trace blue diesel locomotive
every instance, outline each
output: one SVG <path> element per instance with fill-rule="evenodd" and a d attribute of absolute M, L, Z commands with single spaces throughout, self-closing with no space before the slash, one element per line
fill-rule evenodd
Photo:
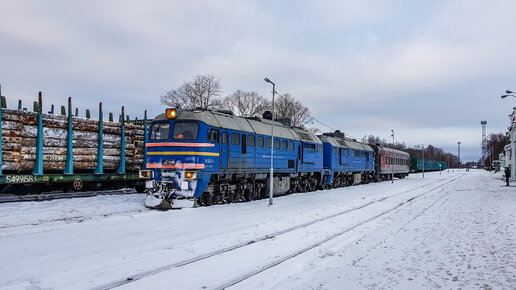
<path fill-rule="evenodd" d="M 146 169 L 141 171 L 139 175 L 151 178 L 146 182 L 147 192 L 146 207 L 168 209 L 244 201 L 266 197 L 269 191 L 271 146 L 274 146 L 274 165 L 273 187 L 275 196 L 291 193 L 313 191 L 319 188 L 329 188 L 364 183 L 376 180 L 374 149 L 370 146 L 346 137 L 338 131 L 317 136 L 302 128 L 292 127 L 287 120 L 273 120 L 270 112 L 264 114 L 264 118 L 246 118 L 234 116 L 230 111 L 220 111 L 177 109 L 172 108 L 157 116 L 152 122 L 148 133 Z M 271 134 L 274 125 L 274 140 L 272 143 Z"/>

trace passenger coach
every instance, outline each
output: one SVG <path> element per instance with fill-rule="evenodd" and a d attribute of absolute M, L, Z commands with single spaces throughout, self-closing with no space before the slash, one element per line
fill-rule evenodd
<path fill-rule="evenodd" d="M 375 161 L 375 180 L 385 180 L 390 179 L 392 174 L 394 174 L 394 177 L 403 178 L 408 177 L 409 169 L 409 154 L 403 151 L 393 149 L 376 145 L 371 145 L 377 157 Z"/>

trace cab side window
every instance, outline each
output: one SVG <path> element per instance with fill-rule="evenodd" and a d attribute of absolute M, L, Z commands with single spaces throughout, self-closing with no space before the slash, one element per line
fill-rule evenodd
<path fill-rule="evenodd" d="M 219 130 L 217 129 L 209 129 L 207 135 L 207 141 L 212 142 L 219 142 Z"/>

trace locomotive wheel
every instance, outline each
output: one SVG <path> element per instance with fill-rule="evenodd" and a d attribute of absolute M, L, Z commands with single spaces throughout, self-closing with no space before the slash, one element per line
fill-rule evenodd
<path fill-rule="evenodd" d="M 81 179 L 77 179 L 73 181 L 73 189 L 76 191 L 78 191 L 82 189 L 84 183 L 83 182 Z"/>
<path fill-rule="evenodd" d="M 135 185 L 135 189 L 138 193 L 142 193 L 144 192 L 146 188 L 145 185 L 137 185 L 136 187 Z"/>
<path fill-rule="evenodd" d="M 252 201 L 253 199 L 253 192 L 249 190 L 248 190 L 244 193 L 244 197 L 246 201 Z"/>
<path fill-rule="evenodd" d="M 207 193 L 206 193 L 202 195 L 202 200 L 204 205 L 207 206 L 211 206 L 213 203 L 213 196 L 211 194 Z"/>
<path fill-rule="evenodd" d="M 229 192 L 229 195 L 227 201 L 229 203 L 234 203 L 235 201 L 235 193 L 233 192 Z"/>

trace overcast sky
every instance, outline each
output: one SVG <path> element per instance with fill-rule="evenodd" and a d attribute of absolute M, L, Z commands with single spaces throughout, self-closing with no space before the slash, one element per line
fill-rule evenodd
<path fill-rule="evenodd" d="M 82 114 L 89 107 L 97 117 L 98 102 L 102 101 L 106 111 L 118 112 L 123 104 L 130 115 L 142 117 L 146 108 L 153 117 L 166 109 L 159 101 L 161 95 L 189 80 L 196 74 L 212 74 L 221 80 L 223 97 L 238 89 L 255 91 L 266 97 L 271 97 L 271 86 L 263 81 L 266 76 L 276 83 L 278 93 L 289 93 L 310 108 L 312 115 L 325 124 L 357 138 L 372 134 L 389 140 L 392 129 L 398 142 L 405 142 L 408 147 L 431 144 L 457 154 L 457 141 L 461 141 L 462 161 L 479 160 L 481 152 L 481 120 L 487 120 L 487 133 L 506 132 L 509 122 L 508 115 L 516 104 L 516 99 L 499 99 L 506 89 L 516 90 L 516 1 L 408 1 L 108 1 L 39 1 L 1 0 L 0 6 L 0 83 L 9 107 L 14 108 L 20 97 L 29 108 L 40 90 L 44 92 L 44 110 L 48 111 L 51 103 L 61 107 L 69 95 Z M 330 131 L 325 127 L 316 123 L 308 126 Z"/>

